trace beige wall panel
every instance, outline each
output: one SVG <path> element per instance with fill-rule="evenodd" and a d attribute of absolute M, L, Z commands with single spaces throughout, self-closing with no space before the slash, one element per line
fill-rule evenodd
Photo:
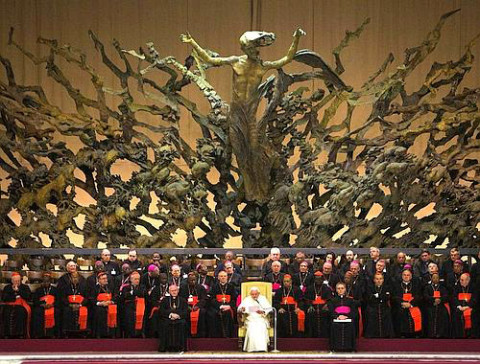
<path fill-rule="evenodd" d="M 300 39 L 299 45 L 298 49 L 313 49 L 314 41 L 314 25 L 312 0 L 303 0 L 299 1 L 291 0 L 286 1 L 265 0 L 261 1 L 259 30 L 263 30 L 276 33 L 276 40 L 274 44 L 263 49 L 261 53 L 264 60 L 275 60 L 284 57 L 287 53 L 293 39 L 293 33 L 298 28 L 303 29 L 307 34 Z M 290 73 L 310 71 L 309 67 L 301 63 L 293 62 L 285 67 L 285 71 Z"/>
<path fill-rule="evenodd" d="M 188 29 L 187 29 L 194 38 L 202 47 L 216 52 L 222 56 L 240 55 L 242 53 L 239 44 L 239 39 L 242 34 L 250 28 L 250 1 L 220 0 L 188 0 Z M 232 69 L 228 66 L 221 67 L 207 70 L 207 80 L 215 89 L 222 98 L 227 101 L 231 101 L 232 73 Z M 203 113 L 207 113 L 211 109 L 198 88 L 194 85 L 188 85 L 188 96 L 195 102 Z M 189 140 L 191 145 L 195 145 L 195 139 L 202 136 L 201 131 L 197 124 L 190 117 L 191 123 L 189 130 Z M 185 53 L 181 59 L 182 61 L 189 53 Z"/>
<path fill-rule="evenodd" d="M 461 0 L 460 5 L 461 11 L 459 15 L 460 19 L 460 36 L 461 54 L 463 54 L 465 47 L 476 35 L 480 34 L 480 1 L 476 0 Z M 480 39 L 478 39 L 472 49 L 475 58 L 473 64 L 473 68 L 466 77 L 464 83 L 464 87 L 478 87 L 480 83 Z"/>
<path fill-rule="evenodd" d="M 351 45 L 342 51 L 341 58 L 346 71 L 341 78 L 348 84 L 358 88 L 378 69 L 391 51 L 395 57 L 394 63 L 387 72 L 393 72 L 397 66 L 404 61 L 404 49 L 420 45 L 427 35 L 434 27 L 441 15 L 458 7 L 458 1 L 416 1 L 370 0 L 366 1 L 342 0 L 340 1 L 315 1 L 314 5 L 315 33 L 315 50 L 323 56 L 333 64 L 334 60 L 331 54 L 331 50 L 338 45 L 344 36 L 346 29 L 353 31 L 369 16 L 371 20 L 359 39 L 352 41 Z M 448 20 L 443 29 L 441 40 L 436 49 L 410 76 L 407 80 L 407 92 L 415 91 L 420 87 L 433 61 L 443 62 L 458 59 L 460 47 L 460 16 L 456 14 Z M 370 111 L 370 107 L 362 107 L 355 112 L 352 124 L 358 126 L 365 121 Z M 419 152 L 423 149 L 415 147 L 413 152 Z"/>

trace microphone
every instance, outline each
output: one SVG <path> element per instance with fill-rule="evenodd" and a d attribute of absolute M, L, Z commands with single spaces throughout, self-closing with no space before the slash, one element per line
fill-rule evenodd
<path fill-rule="evenodd" d="M 265 312 L 265 310 L 258 300 L 259 299 L 254 299 L 257 303 L 261 309 L 261 310 Z"/>

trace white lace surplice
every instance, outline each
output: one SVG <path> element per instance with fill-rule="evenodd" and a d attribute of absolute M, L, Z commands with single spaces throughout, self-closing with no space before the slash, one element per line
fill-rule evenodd
<path fill-rule="evenodd" d="M 246 332 L 243 350 L 248 352 L 261 351 L 267 351 L 268 347 L 269 337 L 268 333 L 269 323 L 267 315 L 273 309 L 265 296 L 260 295 L 256 301 L 250 296 L 246 297 L 242 302 L 238 308 L 238 312 L 245 306 L 245 314 L 244 312 Z M 255 311 L 259 309 L 263 310 L 266 314 L 259 314 Z"/>

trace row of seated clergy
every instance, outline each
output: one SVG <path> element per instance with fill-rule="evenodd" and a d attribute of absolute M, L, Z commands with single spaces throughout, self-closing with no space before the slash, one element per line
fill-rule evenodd
<path fill-rule="evenodd" d="M 324 281 L 332 290 L 339 281 L 344 281 L 347 285 L 347 289 L 350 295 L 361 302 L 364 307 L 365 296 L 368 284 L 373 281 L 373 277 L 365 273 L 358 262 L 352 261 L 349 266 L 349 270 L 347 270 L 341 275 L 333 273 L 331 264 L 327 262 L 323 265 L 322 270 Z M 453 271 L 447 275 L 447 280 L 440 279 L 440 284 L 446 288 L 450 304 L 453 299 L 460 283 L 460 277 L 464 273 L 462 261 L 456 261 L 453 265 Z M 383 274 L 385 282 L 388 286 L 395 287 L 400 285 L 402 281 L 402 272 L 406 269 L 411 270 L 411 266 L 405 264 L 402 269 L 398 269 L 398 273 L 392 274 L 386 268 L 384 261 L 379 260 L 376 265 L 375 273 Z M 433 275 L 439 273 L 438 264 L 431 262 L 428 265 L 428 270 L 422 275 L 413 275 L 412 280 L 415 286 L 420 288 L 420 294 L 423 296 L 425 289 L 431 285 Z M 308 263 L 304 261 L 299 266 L 299 272 L 292 275 L 293 285 L 297 286 L 305 293 L 308 286 L 312 284 L 313 278 L 313 274 L 308 271 Z M 267 275 L 264 280 L 273 284 L 274 289 L 281 287 L 282 282 L 285 274 L 280 271 L 280 262 L 273 262 L 271 266 L 273 271 Z M 472 279 L 472 285 L 475 287 L 480 285 L 480 281 L 476 281 Z M 401 266 L 394 266 L 398 268 Z"/>
<path fill-rule="evenodd" d="M 127 264 L 132 271 L 147 272 L 149 265 L 153 264 L 158 267 L 160 273 L 166 273 L 168 274 L 172 267 L 177 267 L 180 269 L 182 277 L 186 276 L 191 270 L 197 270 L 202 263 L 195 263 L 194 266 L 184 261 L 183 257 L 171 257 L 169 260 L 168 265 L 162 261 L 162 256 L 158 253 L 153 253 L 150 260 L 150 263 L 144 265 L 138 258 L 136 250 L 133 249 L 128 252 L 128 258 L 123 263 L 113 260 L 111 253 L 107 248 L 101 251 L 100 259 L 95 263 L 101 263 L 109 276 L 115 277 L 121 274 L 123 265 Z M 226 270 L 225 263 L 231 261 L 234 272 L 241 277 L 243 273 L 240 266 L 234 262 L 236 256 L 229 250 L 225 255 L 225 259 L 217 265 L 214 276 L 216 277 L 221 270 Z M 203 269 L 208 269 L 204 265 Z"/>
<path fill-rule="evenodd" d="M 151 336 L 160 336 L 158 309 L 168 293 L 168 282 L 148 289 L 140 283 L 140 275 L 136 272 L 130 274 L 129 281 L 116 293 L 111 287 L 106 275 L 100 275 L 94 289 L 89 289 L 84 278 L 74 271 L 61 278 L 57 287 L 52 286 L 49 277 L 45 276 L 43 285 L 33 295 L 33 312 L 29 312 L 31 296 L 28 286 L 21 284 L 19 274 L 12 276 L 12 284 L 6 286 L 1 297 L 4 302 L 1 323 L 3 336 L 28 336 L 28 317 L 33 314 L 33 336 L 68 336 L 90 331 L 96 337 L 107 337 L 120 335 L 124 337 Z M 413 281 L 411 271 L 407 269 L 402 273 L 402 281 L 392 286 L 385 284 L 383 275 L 377 272 L 374 282 L 368 282 L 366 292 L 361 301 L 353 293 L 351 281 L 346 283 L 346 292 L 362 310 L 353 313 L 357 334 L 364 328 L 366 337 L 391 337 L 393 333 L 399 336 L 419 336 L 422 329 L 430 337 L 455 337 L 478 336 L 478 290 L 474 289 L 467 274 L 462 275 L 451 300 L 436 274 L 432 275 L 432 282 L 421 291 L 418 285 Z M 275 288 L 273 304 L 279 311 L 279 336 L 307 336 L 312 337 L 329 336 L 330 330 L 327 312 L 328 302 L 334 298 L 334 289 L 320 272 L 316 272 L 314 282 L 304 290 L 293 284 L 291 277 L 285 276 L 280 287 Z M 198 282 L 194 272 L 180 286 L 180 295 L 188 300 L 190 332 L 191 336 L 233 337 L 234 310 L 236 306 L 237 291 L 228 281 L 228 275 L 224 272 L 219 273 L 218 280 L 208 292 Z"/>
<path fill-rule="evenodd" d="M 183 274 L 180 266 L 176 265 L 172 266 L 170 271 L 168 274 L 162 273 L 156 265 L 152 264 L 148 266 L 146 273 L 143 273 L 141 283 L 149 289 L 154 286 L 158 286 L 161 280 L 165 277 L 169 285 L 175 285 L 180 286 L 187 278 L 188 274 Z M 203 285 L 208 292 L 215 282 L 215 278 L 209 275 L 206 266 L 201 263 L 196 270 L 190 272 L 197 272 L 197 283 Z M 232 262 L 228 261 L 224 263 L 224 270 L 227 274 L 228 278 L 228 282 L 234 286 L 238 294 L 240 292 L 240 288 L 242 281 L 242 276 L 234 271 L 234 267 Z M 127 264 L 122 265 L 122 274 L 114 278 L 110 278 L 112 281 L 115 289 L 119 290 L 123 285 L 129 281 L 129 276 L 132 271 L 131 267 Z M 96 276 L 88 277 L 92 283 L 95 283 Z M 95 266 L 101 270 L 101 266 Z"/>
<path fill-rule="evenodd" d="M 6 286 L 2 294 L 2 300 L 0 320 L 0 337 L 63 337 L 92 335 L 94 337 L 122 337 L 161 336 L 162 332 L 160 325 L 160 309 L 163 301 L 170 297 L 168 282 L 162 283 L 147 290 L 140 282 L 140 275 L 137 271 L 131 273 L 128 280 L 117 293 L 109 283 L 107 273 L 99 273 L 97 284 L 93 288 L 89 288 L 85 279 L 75 271 L 63 276 L 56 287 L 52 285 L 50 276 L 45 273 L 42 285 L 32 295 L 28 286 L 21 283 L 21 276 L 17 273 L 12 278 L 12 283 Z M 191 272 L 188 277 L 180 286 L 180 296 L 188 302 L 190 332 L 192 336 L 233 337 L 234 312 L 236 305 L 237 294 L 235 289 L 228 281 L 228 275 L 224 272 L 220 273 L 217 281 L 207 294 L 205 287 L 197 283 L 196 273 Z M 30 326 L 33 330 L 30 336 Z"/>
<path fill-rule="evenodd" d="M 461 257 L 459 249 L 454 247 L 450 249 L 449 256 L 444 260 L 440 259 L 441 264 L 435 261 L 436 257 L 432 256 L 428 249 L 424 249 L 416 259 L 411 264 L 414 275 L 421 278 L 428 273 L 429 263 L 435 263 L 439 269 L 440 277 L 446 281 L 455 270 L 455 263 L 461 263 L 463 273 L 470 272 L 475 284 L 478 279 L 480 282 L 480 250 L 479 252 L 477 262 L 470 267 L 467 261 Z M 410 265 L 407 261 L 407 255 L 403 252 L 398 252 L 394 258 L 390 259 L 383 258 L 379 248 L 375 247 L 370 247 L 370 257 L 363 260 L 363 264 L 360 265 L 364 274 L 372 280 L 376 271 L 378 262 L 382 262 L 387 274 L 393 277 L 399 277 L 403 269 L 406 265 Z M 334 253 L 329 251 L 321 260 L 311 259 L 308 264 L 308 269 L 312 272 L 318 270 L 322 270 L 325 263 L 330 263 L 332 267 L 332 273 L 343 277 L 346 271 L 350 269 L 350 263 L 356 260 L 355 255 L 352 250 L 348 250 L 341 258 L 338 262 Z M 285 261 L 281 259 L 280 249 L 276 248 L 272 248 L 269 259 L 263 266 L 263 278 L 272 271 L 272 262 L 279 261 L 282 273 L 288 273 L 293 276 L 299 272 L 299 267 L 302 262 L 306 260 L 306 255 L 300 251 L 296 253 L 294 259 L 287 265 Z"/>
<path fill-rule="evenodd" d="M 347 273 L 345 278 L 347 296 L 352 297 L 360 309 L 356 315 L 355 321 L 358 333 L 368 337 L 402 337 L 425 336 L 433 338 L 450 337 L 479 337 L 479 328 L 477 324 L 480 307 L 478 296 L 479 291 L 471 284 L 469 274 L 463 274 L 451 295 L 442 284 L 438 274 L 433 274 L 431 281 L 422 287 L 418 282 L 413 280 L 411 271 L 407 268 L 402 274 L 402 281 L 391 284 L 385 283 L 383 274 L 377 273 L 374 281 L 364 282 L 365 289 Z M 285 296 L 292 295 L 297 305 L 279 306 L 286 314 L 279 316 L 279 336 L 304 336 L 296 328 L 298 308 L 306 312 L 306 326 L 304 335 L 310 337 L 326 337 L 330 334 L 329 319 L 325 305 L 333 296 L 334 288 L 320 272 L 316 272 L 314 284 L 307 286 L 303 295 L 300 286 L 296 287 L 289 275 L 285 275 L 274 291 L 274 302 L 283 302 Z"/>

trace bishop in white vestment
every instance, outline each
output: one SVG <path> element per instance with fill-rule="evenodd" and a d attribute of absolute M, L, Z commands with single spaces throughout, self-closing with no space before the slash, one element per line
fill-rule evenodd
<path fill-rule="evenodd" d="M 269 336 L 268 332 L 269 326 L 269 320 L 267 316 L 272 310 L 272 306 L 268 301 L 265 296 L 261 295 L 257 287 L 252 287 L 250 290 L 250 295 L 242 301 L 238 308 L 238 312 L 241 312 L 244 316 L 244 320 L 246 331 L 243 350 L 249 352 L 268 351 Z"/>

